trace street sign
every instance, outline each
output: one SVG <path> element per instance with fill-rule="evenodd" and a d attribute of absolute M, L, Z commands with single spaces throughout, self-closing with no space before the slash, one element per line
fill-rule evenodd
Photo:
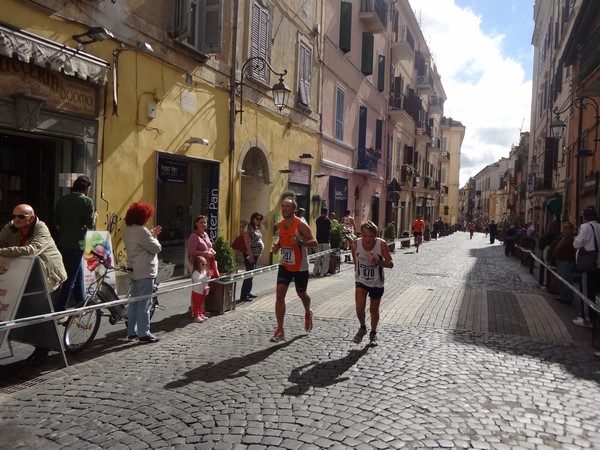
<path fill-rule="evenodd" d="M 533 192 L 534 190 L 535 178 L 535 174 L 531 173 L 530 172 L 527 176 L 527 192 Z"/>

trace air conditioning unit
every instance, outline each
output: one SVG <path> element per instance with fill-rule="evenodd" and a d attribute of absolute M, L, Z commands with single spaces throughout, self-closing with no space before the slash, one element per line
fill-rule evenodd
<path fill-rule="evenodd" d="M 417 83 L 420 84 L 424 84 L 426 81 L 426 77 L 424 76 L 418 76 L 417 79 Z"/>

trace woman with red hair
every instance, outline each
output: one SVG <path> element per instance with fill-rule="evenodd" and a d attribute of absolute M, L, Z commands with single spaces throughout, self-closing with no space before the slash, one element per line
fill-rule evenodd
<path fill-rule="evenodd" d="M 124 240 L 129 266 L 133 269 L 131 297 L 143 297 L 143 299 L 129 303 L 128 310 L 128 339 L 138 338 L 140 343 L 151 343 L 158 342 L 159 338 L 150 333 L 150 316 L 151 296 L 153 292 L 154 283 L 158 270 L 158 254 L 161 250 L 161 245 L 157 239 L 157 235 L 163 230 L 160 226 L 154 226 L 149 230 L 145 226 L 154 215 L 155 208 L 148 203 L 138 202 L 130 205 L 125 217 L 126 228 L 124 234 Z"/>

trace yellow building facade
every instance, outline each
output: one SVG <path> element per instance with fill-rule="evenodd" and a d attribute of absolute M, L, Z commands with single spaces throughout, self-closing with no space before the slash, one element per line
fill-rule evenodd
<path fill-rule="evenodd" d="M 0 149 L 4 161 L 0 167 L 0 186 L 6 193 L 0 203 L 1 218 L 7 219 L 15 202 L 31 203 L 42 219 L 51 224 L 55 201 L 68 191 L 75 176 L 84 172 L 95 181 L 92 194 L 99 214 L 96 228 L 109 231 L 115 250 L 115 264 L 127 261 L 122 239 L 125 212 L 132 202 L 143 201 L 156 205 L 156 223 L 163 226 L 161 258 L 176 264 L 176 275 L 184 273 L 187 237 L 198 214 L 208 215 L 211 239 L 221 236 L 231 242 L 255 210 L 266 217 L 263 232 L 266 248 L 270 248 L 282 193 L 292 191 L 306 206 L 310 218 L 319 214 L 311 203 L 314 166 L 319 154 L 319 105 L 317 43 L 313 25 L 320 23 L 320 6 L 306 9 L 303 20 L 291 13 L 298 2 L 223 1 L 203 2 L 198 10 L 177 9 L 185 3 L 177 0 L 87 4 L 80 2 L 49 1 L 32 3 L 8 0 L 0 12 L 0 31 L 6 38 L 0 48 L 3 87 L 0 93 Z M 274 105 L 270 87 L 283 79 L 292 94 L 282 111 Z M 98 26 L 110 32 L 103 40 L 95 40 Z M 254 64 L 262 60 L 269 62 L 272 70 Z M 263 46 L 254 44 L 256 34 Z M 270 257 L 266 251 L 262 263 Z"/>

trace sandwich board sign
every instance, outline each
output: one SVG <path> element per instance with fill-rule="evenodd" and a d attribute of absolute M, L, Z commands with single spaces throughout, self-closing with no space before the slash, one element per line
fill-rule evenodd
<path fill-rule="evenodd" d="M 9 322 L 17 319 L 53 313 L 53 307 L 47 287 L 39 258 L 32 256 L 23 256 L 11 258 L 0 257 L 0 322 Z M 9 336 L 13 340 L 58 351 L 62 354 L 65 365 L 68 365 L 66 359 L 62 340 L 55 320 L 47 320 L 16 328 L 0 329 L 0 354 L 4 354 Z"/>

